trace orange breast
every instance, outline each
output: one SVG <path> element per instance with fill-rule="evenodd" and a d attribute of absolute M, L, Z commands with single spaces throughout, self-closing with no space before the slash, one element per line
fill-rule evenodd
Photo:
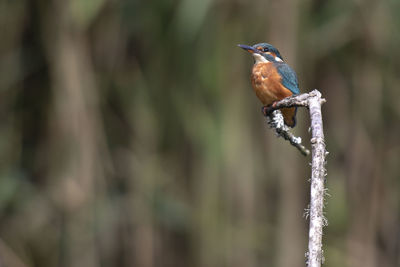
<path fill-rule="evenodd" d="M 255 64 L 252 71 L 251 80 L 253 88 L 257 96 L 264 105 L 269 105 L 276 101 L 280 100 L 284 98 L 292 95 L 292 92 L 286 88 L 281 84 L 281 78 L 276 69 L 270 61 L 269 63 L 261 63 Z"/>
<path fill-rule="evenodd" d="M 274 68 L 273 63 L 269 62 L 270 63 L 261 63 L 255 64 L 252 71 L 251 80 L 252 85 L 255 92 L 260 101 L 266 106 L 270 105 L 274 102 L 282 99 L 292 95 L 291 91 L 283 86 L 281 82 L 281 78 L 275 67 Z M 295 125 L 296 108 L 283 108 L 282 111 L 284 118 L 286 124 L 292 127 Z"/>

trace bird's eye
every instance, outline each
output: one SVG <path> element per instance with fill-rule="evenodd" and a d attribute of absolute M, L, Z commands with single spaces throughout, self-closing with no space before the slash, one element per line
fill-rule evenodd
<path fill-rule="evenodd" d="M 263 51 L 264 52 L 268 52 L 270 50 L 268 48 L 264 48 Z"/>

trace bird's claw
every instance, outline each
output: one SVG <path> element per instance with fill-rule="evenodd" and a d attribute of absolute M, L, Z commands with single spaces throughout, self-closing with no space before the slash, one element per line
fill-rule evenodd
<path fill-rule="evenodd" d="M 268 116 L 268 106 L 262 106 L 261 110 L 264 116 Z"/>
<path fill-rule="evenodd" d="M 273 102 L 272 104 L 265 106 L 262 107 L 262 113 L 265 115 L 263 116 L 268 116 L 274 111 L 276 106 L 276 102 Z"/>

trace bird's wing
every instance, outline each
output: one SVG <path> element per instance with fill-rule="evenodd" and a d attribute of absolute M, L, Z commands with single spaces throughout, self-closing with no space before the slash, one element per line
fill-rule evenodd
<path fill-rule="evenodd" d="M 299 94 L 300 92 L 297 78 L 296 74 L 293 69 L 290 68 L 287 64 L 283 63 L 275 63 L 279 74 L 281 75 L 282 79 L 282 84 L 294 94 Z"/>

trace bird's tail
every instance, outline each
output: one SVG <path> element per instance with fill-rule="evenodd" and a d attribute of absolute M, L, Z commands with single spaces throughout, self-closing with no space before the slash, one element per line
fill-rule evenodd
<path fill-rule="evenodd" d="M 297 107 L 292 107 L 294 108 L 284 108 L 281 110 L 283 115 L 285 124 L 293 128 L 296 124 L 296 119 Z"/>

